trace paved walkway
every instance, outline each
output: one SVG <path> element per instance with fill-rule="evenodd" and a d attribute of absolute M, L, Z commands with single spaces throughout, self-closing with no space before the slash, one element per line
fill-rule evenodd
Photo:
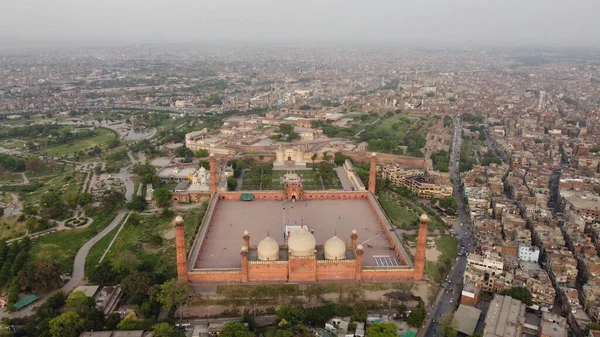
<path fill-rule="evenodd" d="M 116 216 L 110 224 L 82 246 L 77 253 L 74 261 L 72 279 L 62 287 L 62 292 L 68 293 L 78 286 L 82 281 L 85 275 L 85 261 L 90 250 L 96 243 L 98 241 L 104 237 L 114 229 L 123 219 L 127 213 L 125 210 L 121 210 Z"/>

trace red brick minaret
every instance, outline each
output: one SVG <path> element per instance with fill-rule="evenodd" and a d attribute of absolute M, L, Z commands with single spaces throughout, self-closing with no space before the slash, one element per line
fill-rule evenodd
<path fill-rule="evenodd" d="M 362 280 L 363 260 L 364 249 L 362 245 L 363 244 L 360 244 L 356 246 L 356 270 L 355 279 L 359 281 Z"/>
<path fill-rule="evenodd" d="M 415 256 L 414 267 L 414 273 L 413 278 L 416 280 L 422 280 L 424 272 L 425 264 L 425 253 L 427 242 L 427 231 L 429 219 L 426 214 L 422 214 L 420 218 L 420 222 L 417 240 L 417 244 Z"/>
<path fill-rule="evenodd" d="M 375 194 L 376 190 L 376 168 L 377 162 L 376 153 L 372 153 L 370 163 L 370 170 L 368 191 L 373 194 Z"/>
<path fill-rule="evenodd" d="M 210 176 L 210 196 L 212 197 L 217 191 L 217 180 L 216 165 L 216 161 L 214 153 L 211 153 L 209 156 Z"/>
<path fill-rule="evenodd" d="M 187 260 L 185 240 L 184 233 L 184 222 L 181 216 L 177 216 L 174 220 L 174 224 L 176 232 L 176 257 L 178 280 L 188 282 L 187 265 Z"/>
<path fill-rule="evenodd" d="M 242 271 L 241 276 L 241 281 L 244 283 L 248 282 L 248 246 L 242 246 L 241 249 L 241 253 L 240 251 L 241 259 L 241 267 Z"/>
<path fill-rule="evenodd" d="M 358 237 L 356 228 L 355 230 L 354 228 L 351 233 L 351 243 L 352 247 L 356 247 L 357 241 L 357 237 Z"/>
<path fill-rule="evenodd" d="M 250 236 L 248 231 L 246 229 L 243 234 L 244 234 L 243 236 L 244 244 L 246 247 L 250 247 Z"/>

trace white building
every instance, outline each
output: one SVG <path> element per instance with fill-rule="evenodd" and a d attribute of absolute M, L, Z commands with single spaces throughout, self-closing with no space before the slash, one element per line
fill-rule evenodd
<path fill-rule="evenodd" d="M 527 245 L 519 245 L 518 252 L 518 256 L 520 260 L 524 261 L 537 263 L 539 260 L 539 256 L 540 252 L 539 248 Z"/>

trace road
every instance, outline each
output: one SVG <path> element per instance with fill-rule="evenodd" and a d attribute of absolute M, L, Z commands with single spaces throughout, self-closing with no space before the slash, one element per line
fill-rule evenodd
<path fill-rule="evenodd" d="M 451 272 L 448 276 L 449 282 L 446 283 L 446 288 L 441 288 L 441 294 L 438 294 L 438 301 L 436 306 L 429 311 L 429 315 L 424 328 L 419 331 L 419 336 L 437 336 L 442 337 L 439 322 L 447 314 L 451 314 L 456 308 L 460 300 L 461 294 L 463 276 L 466 265 L 466 256 L 459 256 Z M 461 181 L 459 169 L 460 157 L 460 152 L 462 141 L 462 127 L 460 116 L 453 117 L 454 131 L 450 168 L 453 181 L 454 195 L 457 201 L 457 217 L 461 225 L 458 233 L 458 237 L 461 243 L 465 247 L 464 252 L 471 252 L 475 247 L 472 246 L 471 239 L 470 217 L 467 205 L 464 198 L 464 188 Z"/>

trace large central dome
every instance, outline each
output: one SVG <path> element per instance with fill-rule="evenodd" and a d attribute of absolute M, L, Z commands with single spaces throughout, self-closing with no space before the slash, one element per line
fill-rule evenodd
<path fill-rule="evenodd" d="M 305 228 L 300 228 L 291 234 L 288 240 L 288 247 L 290 255 L 296 257 L 313 256 L 316 245 L 316 240 L 314 236 Z"/>

